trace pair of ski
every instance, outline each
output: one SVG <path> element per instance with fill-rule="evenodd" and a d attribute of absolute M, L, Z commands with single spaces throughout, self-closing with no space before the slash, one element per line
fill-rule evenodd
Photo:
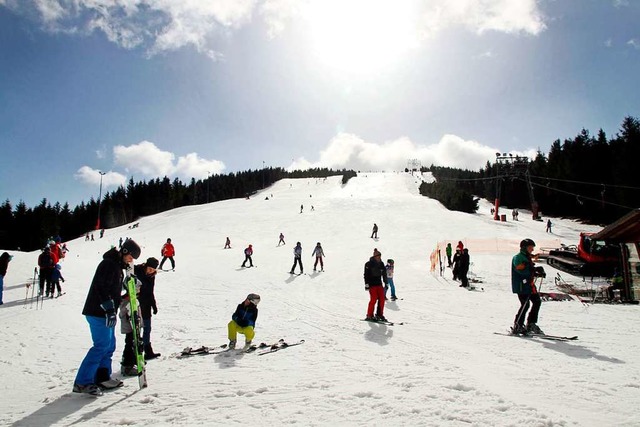
<path fill-rule="evenodd" d="M 188 347 L 184 349 L 181 353 L 176 356 L 178 358 L 185 358 L 193 356 L 198 356 L 235 352 L 237 354 L 252 353 L 261 350 L 258 355 L 268 354 L 289 347 L 303 344 L 305 340 L 290 344 L 286 343 L 284 339 L 281 339 L 270 345 L 264 342 L 257 345 L 252 345 L 246 348 L 238 348 L 240 349 L 230 348 L 227 344 L 219 345 L 221 346 L 209 347 L 203 346 L 195 349 Z"/>
<path fill-rule="evenodd" d="M 509 331 L 504 333 L 500 332 L 494 332 L 494 334 L 500 335 L 517 337 L 524 338 L 536 338 L 545 340 L 558 341 L 573 341 L 578 340 L 578 336 L 563 336 L 543 334 L 535 334 L 531 333 L 523 334 L 516 334 Z"/>
<path fill-rule="evenodd" d="M 404 322 L 399 322 L 399 323 L 387 321 L 373 319 L 369 319 L 365 318 L 360 320 L 365 321 L 367 322 L 381 324 L 389 326 L 400 325 L 404 325 Z"/>

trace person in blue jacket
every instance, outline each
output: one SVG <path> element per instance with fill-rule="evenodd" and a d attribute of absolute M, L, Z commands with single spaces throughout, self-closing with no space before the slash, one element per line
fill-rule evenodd
<path fill-rule="evenodd" d="M 541 304 L 541 300 L 535 284 L 534 279 L 537 275 L 544 274 L 541 267 L 535 267 L 534 260 L 538 257 L 533 255 L 533 251 L 535 247 L 535 243 L 532 239 L 528 239 L 521 240 L 519 253 L 512 258 L 511 268 L 512 288 L 512 292 L 517 294 L 520 303 L 520 307 L 516 315 L 512 329 L 512 333 L 517 334 L 525 334 L 529 333 L 542 334 L 542 330 L 537 326 L 539 311 Z M 528 315 L 526 328 L 524 322 L 531 304 L 531 310 Z"/>
<path fill-rule="evenodd" d="M 113 247 L 105 253 L 95 272 L 85 303 L 82 313 L 89 324 L 93 345 L 88 351 L 79 368 L 73 386 L 73 392 L 95 395 L 102 395 L 102 388 L 111 388 L 121 386 L 121 381 L 111 379 L 112 367 L 112 357 L 116 347 L 115 332 L 117 317 L 116 311 L 120 304 L 124 277 L 123 270 L 127 269 L 140 255 L 141 249 L 135 241 L 127 239 L 119 250 Z"/>
<path fill-rule="evenodd" d="M 258 315 L 258 311 L 257 306 L 260 301 L 260 296 L 251 292 L 243 302 L 238 305 L 236 311 L 232 314 L 232 319 L 228 324 L 229 349 L 234 349 L 237 341 L 237 333 L 245 335 L 245 348 L 249 347 L 255 335 L 255 331 L 254 330 Z"/>

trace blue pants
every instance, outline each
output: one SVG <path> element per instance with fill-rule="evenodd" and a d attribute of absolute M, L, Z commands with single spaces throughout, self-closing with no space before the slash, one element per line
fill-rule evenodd
<path fill-rule="evenodd" d="M 89 350 L 79 368 L 75 381 L 76 384 L 81 385 L 96 384 L 96 375 L 99 368 L 103 368 L 107 369 L 110 378 L 112 371 L 112 355 L 116 348 L 115 331 L 115 327 L 110 328 L 106 326 L 106 322 L 105 317 L 85 316 L 89 324 L 93 345 Z"/>
<path fill-rule="evenodd" d="M 388 283 L 387 281 L 388 286 L 391 290 L 391 295 L 392 297 L 396 297 L 395 290 L 394 281 L 393 283 L 393 278 L 388 278 Z M 388 288 L 386 286 L 385 288 L 385 296 L 386 298 L 386 293 Z"/>

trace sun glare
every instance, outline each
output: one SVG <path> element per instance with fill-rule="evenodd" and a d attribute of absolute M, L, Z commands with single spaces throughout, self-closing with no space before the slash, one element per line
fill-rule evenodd
<path fill-rule="evenodd" d="M 307 12 L 308 29 L 311 40 L 311 53 L 324 64 L 337 70 L 356 74 L 373 73 L 381 71 L 397 62 L 416 44 L 415 29 L 416 12 L 413 7 L 413 2 L 408 0 L 318 0 L 312 2 Z"/>

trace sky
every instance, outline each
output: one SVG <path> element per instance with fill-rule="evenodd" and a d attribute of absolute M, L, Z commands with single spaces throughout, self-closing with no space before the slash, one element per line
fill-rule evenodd
<path fill-rule="evenodd" d="M 640 347 L 638 306 L 627 304 L 588 304 L 576 300 L 543 302 L 537 324 L 548 334 L 579 337 L 574 341 L 564 342 L 496 335 L 508 331 L 521 304 L 511 291 L 510 262 L 524 236 L 537 242 L 536 250 L 577 243 L 580 231 L 597 231 L 599 227 L 556 217 L 552 234 L 523 210 L 519 221 L 493 221 L 487 200 L 476 214 L 448 211 L 437 201 L 418 195 L 418 179 L 407 173 L 366 173 L 341 184 L 341 178 L 281 180 L 255 197 L 189 206 L 142 218 L 134 230 L 125 225 L 105 230 L 105 237 L 86 242 L 83 237 L 66 242 L 70 250 L 61 263 L 63 297 L 32 303 L 30 283 L 39 252 L 14 252 L 4 280 L 3 304 L 0 308 L 0 378 L 4 379 L 0 404 L 0 426 L 248 426 L 404 426 L 411 427 L 528 426 L 633 427 L 640 417 Z M 81 311 L 94 274 L 104 252 L 126 235 L 141 245 L 142 253 L 136 264 L 158 254 L 168 236 L 176 248 L 175 270 L 157 274 L 154 291 L 158 313 L 152 317 L 151 344 L 160 357 L 146 363 L 148 387 L 139 391 L 137 377 L 125 377 L 124 386 L 95 399 L 71 392 L 77 369 L 92 343 L 89 328 Z M 306 342 L 269 355 L 227 353 L 182 359 L 175 357 L 184 347 L 217 346 L 228 343 L 227 326 L 234 310 L 252 292 L 261 296 L 253 343 Z M 398 301 L 386 301 L 383 316 L 399 325 L 389 326 L 364 321 L 369 299 L 361 273 L 374 248 L 395 261 L 394 282 Z M 460 239 L 470 252 L 470 275 L 485 292 L 470 292 L 459 286 L 448 267 L 442 275 L 430 272 L 429 255 L 438 242 L 456 244 Z M 118 319 L 112 377 L 119 378 L 124 339 Z M 300 241 L 305 275 L 290 275 L 295 242 Z M 561 273 L 563 280 L 582 289 L 600 289 L 598 278 L 593 282 Z M 555 292 L 556 270 L 546 265 L 547 278 L 537 283 L 541 292 Z M 320 241 L 325 255 L 323 272 L 313 270 L 312 249 Z M 246 244 L 253 244 L 253 268 L 240 268 Z M 370 238 L 373 221 L 379 225 L 378 241 Z M 277 246 L 279 232 L 284 233 L 286 245 Z M 308 209 L 309 193 L 316 210 Z M 232 249 L 223 249 L 227 235 Z M 307 208 L 300 214 L 301 199 Z"/>
<path fill-rule="evenodd" d="M 528 155 L 547 151 L 555 139 L 572 138 L 584 128 L 595 134 L 601 127 L 610 137 L 619 131 L 624 116 L 640 116 L 638 76 L 640 72 L 640 2 L 628 0 L 410 0 L 398 1 L 376 0 L 157 0 L 0 0 L 0 145 L 3 161 L 0 170 L 0 199 L 35 206 L 43 199 L 74 205 L 98 196 L 102 171 L 103 194 L 127 182 L 167 177 L 188 181 L 215 174 L 267 167 L 305 168 L 314 166 L 363 170 L 403 170 L 413 158 L 426 167 L 432 164 L 478 170 L 500 152 Z"/>

